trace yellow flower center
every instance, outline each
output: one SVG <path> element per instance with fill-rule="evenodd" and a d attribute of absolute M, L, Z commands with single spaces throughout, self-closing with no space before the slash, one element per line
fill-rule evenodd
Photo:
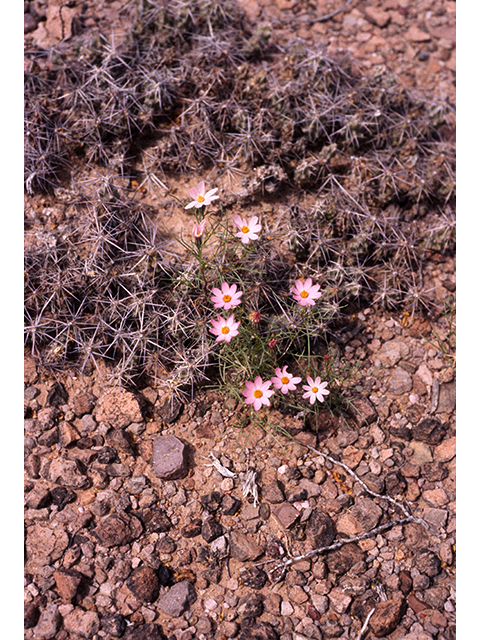
<path fill-rule="evenodd" d="M 263 392 L 259 389 L 256 389 L 253 394 L 255 398 L 261 398 L 263 396 Z"/>
<path fill-rule="evenodd" d="M 304 290 L 300 293 L 300 297 L 305 299 L 306 298 L 307 298 L 309 294 L 308 293 L 306 290 Z"/>
<path fill-rule="evenodd" d="M 197 201 L 201 203 L 205 201 L 205 200 L 204 196 L 200 195 L 197 196 Z"/>
<path fill-rule="evenodd" d="M 228 326 L 223 326 L 221 330 L 221 331 L 223 334 L 227 334 L 231 331 L 230 330 Z"/>
<path fill-rule="evenodd" d="M 313 393 L 317 393 L 318 392 L 318 388 L 315 386 L 314 387 L 313 386 L 311 390 Z"/>
<path fill-rule="evenodd" d="M 244 225 L 241 229 L 242 233 L 246 233 L 245 234 L 249 233 L 250 230 L 249 227 L 248 227 Z"/>
<path fill-rule="evenodd" d="M 230 302 L 232 298 L 231 297 L 230 295 L 226 294 L 223 297 L 223 301 L 226 303 Z"/>
<path fill-rule="evenodd" d="M 281 379 L 282 384 L 288 384 L 290 379 L 288 378 L 290 377 L 285 376 L 284 375 Z"/>

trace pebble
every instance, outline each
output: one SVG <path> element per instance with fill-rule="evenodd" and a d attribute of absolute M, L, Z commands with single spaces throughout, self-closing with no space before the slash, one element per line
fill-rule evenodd
<path fill-rule="evenodd" d="M 159 478 L 166 480 L 171 480 L 183 478 L 188 474 L 188 452 L 187 445 L 181 440 L 175 436 L 171 435 L 157 437 L 153 444 L 153 468 L 155 475 Z"/>
<path fill-rule="evenodd" d="M 99 617 L 97 613 L 93 611 L 85 611 L 78 607 L 66 616 L 63 622 L 65 628 L 69 633 L 76 634 L 84 638 L 91 638 L 99 631 L 100 625 Z"/>
<path fill-rule="evenodd" d="M 194 603 L 197 597 L 195 590 L 191 582 L 184 580 L 173 585 L 166 594 L 165 594 L 159 598 L 157 605 L 164 613 L 173 617 L 179 617 Z"/>

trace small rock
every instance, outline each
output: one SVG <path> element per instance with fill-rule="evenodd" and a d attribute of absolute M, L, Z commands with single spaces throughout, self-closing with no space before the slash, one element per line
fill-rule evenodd
<path fill-rule="evenodd" d="M 61 458 L 52 459 L 49 469 L 49 480 L 54 483 L 59 484 L 66 488 L 77 489 L 82 488 L 88 485 L 89 481 L 87 477 L 82 471 L 79 463 L 75 460 L 70 460 Z"/>
<path fill-rule="evenodd" d="M 327 553 L 326 558 L 326 562 L 329 570 L 333 573 L 339 575 L 343 575 L 356 564 L 364 560 L 365 554 L 356 543 L 349 543 L 338 549 Z"/>
<path fill-rule="evenodd" d="M 34 603 L 29 603 L 24 605 L 24 628 L 27 629 L 34 627 L 37 624 L 40 614 L 38 607 Z"/>
<path fill-rule="evenodd" d="M 28 385 L 28 384 L 32 384 L 37 381 L 38 375 L 35 362 L 32 358 L 24 358 L 24 383 Z"/>
<path fill-rule="evenodd" d="M 241 562 L 253 561 L 259 558 L 264 551 L 264 547 L 258 544 L 247 535 L 237 530 L 232 530 L 229 535 L 230 555 Z"/>
<path fill-rule="evenodd" d="M 273 509 L 272 513 L 281 526 L 287 529 L 293 526 L 299 517 L 300 513 L 293 505 L 287 502 L 284 502 L 274 509 Z"/>
<path fill-rule="evenodd" d="M 448 497 L 446 493 L 441 487 L 437 489 L 429 490 L 422 492 L 422 498 L 432 507 L 438 508 L 446 505 L 449 501 Z"/>
<path fill-rule="evenodd" d="M 76 634 L 84 638 L 90 638 L 98 632 L 100 628 L 100 622 L 98 614 L 94 611 L 86 611 L 78 607 L 77 607 L 64 618 L 64 626 L 67 631 L 72 634 Z"/>
<path fill-rule="evenodd" d="M 267 484 L 262 487 L 262 495 L 264 499 L 273 504 L 284 503 L 285 497 L 282 486 L 276 479 L 272 482 Z"/>
<path fill-rule="evenodd" d="M 407 489 L 407 483 L 400 471 L 392 471 L 385 476 L 385 492 L 391 496 L 395 496 L 400 495 Z"/>
<path fill-rule="evenodd" d="M 382 28 L 388 25 L 390 21 L 390 15 L 388 12 L 376 7 L 371 6 L 367 6 L 364 10 L 365 14 L 369 21 L 378 26 Z M 384 344 L 389 344 L 390 340 L 389 342 Z"/>
<path fill-rule="evenodd" d="M 240 509 L 242 504 L 240 500 L 231 495 L 227 494 L 222 497 L 221 505 L 219 509 L 220 513 L 224 515 L 228 515 L 232 516 L 236 514 Z"/>
<path fill-rule="evenodd" d="M 293 614 L 294 610 L 294 608 L 289 601 L 285 600 L 281 602 L 280 614 L 283 616 L 289 616 Z"/>
<path fill-rule="evenodd" d="M 47 404 L 52 407 L 59 407 L 68 403 L 68 393 L 62 383 L 58 382 L 52 386 L 47 395 Z"/>
<path fill-rule="evenodd" d="M 336 612 L 340 614 L 346 613 L 352 601 L 352 597 L 345 593 L 343 587 L 334 587 L 328 595 L 331 605 Z"/>
<path fill-rule="evenodd" d="M 51 497 L 50 492 L 47 487 L 42 486 L 38 484 L 27 494 L 26 500 L 26 506 L 32 509 L 41 509 L 48 506 L 51 501 Z"/>
<path fill-rule="evenodd" d="M 369 622 L 369 626 L 374 634 L 379 637 L 384 637 L 391 633 L 395 630 L 406 611 L 407 605 L 405 600 L 401 599 L 397 599 L 395 600 L 388 600 L 377 603 L 375 610 Z"/>
<path fill-rule="evenodd" d="M 407 31 L 406 36 L 410 41 L 415 42 L 426 42 L 431 40 L 431 35 L 426 32 L 420 29 L 416 26 L 412 25 Z"/>
<path fill-rule="evenodd" d="M 173 585 L 166 594 L 159 599 L 157 606 L 165 613 L 173 617 L 180 617 L 196 599 L 196 592 L 191 582 L 184 580 Z"/>
<path fill-rule="evenodd" d="M 409 349 L 403 340 L 390 340 L 384 343 L 376 354 L 376 356 L 385 367 L 390 367 L 394 366 L 402 359 L 409 355 Z"/>
<path fill-rule="evenodd" d="M 334 540 L 336 536 L 336 529 L 335 524 L 331 517 L 326 512 L 319 508 L 315 508 L 312 512 L 306 527 L 306 535 L 312 538 L 314 546 L 317 548 L 330 545 Z"/>
<path fill-rule="evenodd" d="M 75 415 L 79 418 L 86 414 L 91 414 L 94 408 L 95 404 L 96 398 L 93 394 L 89 393 L 83 393 L 75 396 L 73 400 L 73 408 Z"/>
<path fill-rule="evenodd" d="M 42 612 L 39 620 L 34 630 L 34 639 L 49 640 L 56 637 L 57 632 L 61 625 L 62 619 L 56 604 L 48 604 Z"/>
<path fill-rule="evenodd" d="M 439 399 L 436 413 L 450 413 L 454 411 L 456 406 L 456 384 L 455 382 L 440 384 Z"/>
<path fill-rule="evenodd" d="M 122 615 L 117 613 L 115 614 L 109 615 L 102 617 L 101 622 L 101 629 L 108 635 L 116 637 L 120 637 L 124 634 L 126 627 L 126 622 Z"/>
<path fill-rule="evenodd" d="M 434 577 L 440 573 L 441 569 L 441 562 L 437 555 L 431 551 L 427 549 L 422 549 L 417 552 L 415 560 L 415 566 L 418 571 L 423 574 L 427 575 L 429 577 Z"/>
<path fill-rule="evenodd" d="M 163 479 L 170 480 L 184 478 L 188 472 L 188 457 L 187 446 L 179 439 L 175 435 L 159 436 L 154 442 L 153 447 L 153 468 L 156 476 Z"/>
<path fill-rule="evenodd" d="M 204 540 L 208 543 L 223 535 L 224 531 L 223 526 L 217 521 L 213 517 L 209 517 L 203 522 L 201 530 L 201 534 Z"/>
<path fill-rule="evenodd" d="M 77 494 L 73 490 L 62 487 L 54 487 L 50 492 L 52 503 L 58 507 L 58 511 L 62 511 L 65 506 L 73 502 L 77 499 Z"/>
<path fill-rule="evenodd" d="M 128 544 L 141 535 L 143 528 L 139 519 L 132 515 L 128 515 L 124 513 L 115 513 L 105 518 L 92 532 L 102 545 L 107 547 L 120 546 Z"/>
<path fill-rule="evenodd" d="M 409 446 L 414 452 L 415 463 L 420 464 L 429 463 L 433 461 L 432 453 L 429 446 L 425 443 L 418 441 L 412 440 L 409 445 Z"/>
<path fill-rule="evenodd" d="M 35 573 L 44 566 L 59 559 L 68 547 L 69 539 L 67 532 L 61 529 L 54 529 L 37 524 L 27 527 L 26 546 L 26 553 L 27 559 L 26 570 Z"/>
<path fill-rule="evenodd" d="M 214 540 L 211 546 L 211 554 L 212 558 L 222 558 L 226 556 L 228 552 L 228 541 L 225 535 L 222 535 Z"/>
<path fill-rule="evenodd" d="M 247 595 L 240 598 L 238 605 L 237 610 L 238 615 L 242 618 L 254 618 L 262 615 L 264 608 L 264 597 L 261 595 L 252 593 Z"/>
<path fill-rule="evenodd" d="M 165 422 L 168 424 L 175 422 L 180 416 L 184 408 L 184 404 L 177 398 L 172 396 L 166 400 L 160 405 L 155 407 L 156 414 Z"/>
<path fill-rule="evenodd" d="M 41 463 L 39 456 L 35 454 L 31 453 L 25 458 L 24 463 L 24 468 L 27 474 L 30 478 L 35 479 L 39 478 L 39 474 Z"/>
<path fill-rule="evenodd" d="M 456 437 L 454 436 L 439 444 L 435 450 L 435 457 L 438 461 L 443 462 L 447 462 L 451 460 L 455 457 L 456 453 Z"/>
<path fill-rule="evenodd" d="M 432 418 L 428 418 L 413 426 L 412 430 L 413 438 L 418 441 L 424 442 L 431 445 L 437 445 L 442 441 L 446 433 L 446 427 L 437 420 Z"/>
<path fill-rule="evenodd" d="M 100 397 L 97 402 L 94 414 L 97 422 L 105 422 L 115 429 L 122 429 L 132 423 L 142 422 L 143 418 L 139 403 L 134 394 L 122 389 L 112 388 L 104 392 Z"/>
<path fill-rule="evenodd" d="M 137 627 L 131 627 L 127 629 L 122 637 L 122 640 L 164 640 L 165 637 L 159 625 L 152 623 L 144 624 Z"/>
<path fill-rule="evenodd" d="M 171 529 L 172 525 L 171 520 L 162 508 L 156 505 L 143 509 L 140 516 L 147 532 L 148 533 L 161 532 L 165 532 Z"/>
<path fill-rule="evenodd" d="M 77 441 L 80 437 L 78 432 L 73 425 L 65 421 L 61 421 L 59 424 L 59 444 L 64 448 L 68 447 L 72 443 Z"/>
<path fill-rule="evenodd" d="M 63 569 L 54 572 L 53 576 L 55 580 L 57 591 L 64 602 L 71 602 L 75 597 L 82 580 L 83 576 L 79 571 Z"/>
<path fill-rule="evenodd" d="M 401 367 L 399 366 L 394 369 L 389 385 L 389 390 L 391 394 L 398 396 L 410 392 L 412 388 L 413 384 L 411 375 Z"/>
<path fill-rule="evenodd" d="M 202 524 L 203 524 L 201 519 L 195 519 L 186 524 L 181 530 L 181 535 L 185 538 L 189 539 L 197 536 L 201 534 L 202 528 Z"/>
<path fill-rule="evenodd" d="M 267 622 L 254 622 L 252 625 L 242 629 L 238 637 L 238 640 L 278 640 L 278 635 L 271 624 Z"/>
<path fill-rule="evenodd" d="M 375 407 L 368 397 L 359 394 L 353 394 L 350 400 L 348 411 L 358 427 L 366 426 L 376 421 L 378 417 L 378 413 Z"/>
<path fill-rule="evenodd" d="M 351 509 L 350 512 L 356 520 L 360 526 L 362 533 L 370 530 L 377 526 L 378 523 L 383 514 L 382 509 L 372 500 L 368 498 L 358 497 L 354 505 Z"/>
<path fill-rule="evenodd" d="M 240 581 L 243 586 L 258 590 L 264 587 L 268 579 L 266 572 L 262 570 L 258 567 L 253 566 L 246 569 L 241 570 L 239 576 Z"/>
<path fill-rule="evenodd" d="M 128 455 L 132 455 L 135 453 L 133 448 L 130 442 L 123 429 L 113 429 L 107 433 L 106 438 L 106 444 L 118 451 L 122 452 Z"/>
<path fill-rule="evenodd" d="M 127 580 L 126 585 L 135 596 L 138 599 L 143 602 L 152 603 L 158 598 L 160 586 L 159 578 L 156 571 L 151 567 L 146 565 L 135 569 Z"/>

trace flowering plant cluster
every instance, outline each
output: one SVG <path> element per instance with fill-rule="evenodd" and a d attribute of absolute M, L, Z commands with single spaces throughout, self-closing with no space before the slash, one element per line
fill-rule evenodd
<path fill-rule="evenodd" d="M 234 317 L 244 301 L 244 291 L 240 290 L 238 284 L 224 280 L 219 287 L 208 287 L 208 295 L 214 309 L 229 313 L 224 316 L 219 313 L 210 322 L 209 332 L 215 337 L 215 342 L 229 344 L 242 338 L 240 327 L 243 322 Z M 256 375 L 253 381 L 247 379 L 242 394 L 247 405 L 252 405 L 255 411 L 270 405 L 270 398 L 278 390 L 283 396 L 296 389 L 303 379 L 288 372 L 288 365 L 274 367 L 274 376 L 264 381 L 261 375 Z M 205 184 L 203 180 L 197 186 L 188 191 L 193 200 L 186 205 L 186 209 L 195 209 L 196 222 L 193 224 L 192 235 L 198 251 L 195 255 L 202 261 L 201 249 L 203 245 L 207 219 L 205 215 L 205 208 L 220 196 L 216 195 L 217 189 L 206 190 Z M 319 284 L 314 284 L 312 278 L 297 279 L 290 292 L 298 308 L 304 315 L 309 313 L 309 308 L 315 307 L 317 301 L 322 295 Z M 233 221 L 236 228 L 234 235 L 245 248 L 244 251 L 249 251 L 247 245 L 259 240 L 262 227 L 257 216 L 245 218 L 235 214 Z M 322 381 L 319 375 L 314 378 L 306 375 L 306 384 L 302 385 L 304 392 L 302 397 L 312 405 L 317 401 L 322 402 L 330 392 L 327 388 L 328 382 Z M 263 316 L 257 308 L 244 315 L 247 327 L 243 337 L 243 344 L 248 344 L 248 339 L 253 340 L 255 328 Z M 266 340 L 270 353 L 275 350 L 278 340 L 274 333 Z M 235 357 L 228 361 L 235 366 Z M 264 364 L 261 357 L 260 362 Z"/>

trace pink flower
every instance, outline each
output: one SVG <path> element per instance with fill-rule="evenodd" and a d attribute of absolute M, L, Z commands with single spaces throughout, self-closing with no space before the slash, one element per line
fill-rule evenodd
<path fill-rule="evenodd" d="M 234 337 L 238 335 L 238 328 L 241 322 L 235 322 L 233 313 L 229 318 L 225 320 L 225 319 L 218 315 L 217 316 L 217 320 L 212 320 L 212 326 L 209 330 L 211 333 L 217 336 L 216 342 L 224 341 L 229 342 Z"/>
<path fill-rule="evenodd" d="M 293 295 L 294 299 L 302 306 L 311 305 L 315 305 L 315 300 L 323 295 L 319 291 L 320 287 L 318 284 L 312 285 L 312 278 L 307 278 L 304 282 L 300 279 L 296 280 L 295 286 L 292 287 Z"/>
<path fill-rule="evenodd" d="M 284 366 L 282 370 L 278 367 L 274 370 L 277 377 L 272 377 L 271 380 L 275 388 L 280 390 L 284 395 L 290 390 L 295 390 L 298 383 L 302 381 L 300 377 L 295 377 L 291 374 L 287 372 L 287 366 Z"/>
<path fill-rule="evenodd" d="M 206 219 L 204 219 L 199 223 L 195 222 L 193 225 L 192 230 L 192 234 L 193 238 L 199 238 L 203 235 L 205 227 L 206 221 Z"/>
<path fill-rule="evenodd" d="M 237 285 L 235 284 L 230 286 L 224 281 L 221 286 L 221 290 L 215 287 L 212 290 L 213 295 L 210 300 L 215 303 L 213 308 L 223 308 L 227 311 L 231 308 L 241 303 L 240 299 L 243 294 L 242 290 L 237 292 Z"/>
<path fill-rule="evenodd" d="M 186 205 L 185 209 L 193 208 L 191 207 L 199 208 L 203 206 L 208 206 L 214 200 L 219 198 L 220 196 L 214 195 L 218 189 L 218 188 L 213 189 L 205 193 L 205 185 L 204 181 L 199 181 L 198 187 L 194 187 L 190 189 L 188 193 L 193 199 L 193 201 Z"/>
<path fill-rule="evenodd" d="M 301 397 L 305 398 L 309 398 L 311 404 L 313 404 L 317 398 L 320 402 L 324 402 L 324 396 L 328 395 L 330 391 L 326 389 L 328 382 L 321 382 L 321 377 L 317 376 L 314 382 L 311 377 L 307 376 L 307 381 L 308 385 L 302 385 L 307 392 Z"/>
<path fill-rule="evenodd" d="M 274 394 L 274 390 L 270 390 L 269 388 L 272 384 L 270 380 L 263 382 L 261 377 L 257 376 L 253 382 L 249 381 L 246 382 L 246 387 L 242 392 L 246 399 L 246 404 L 253 404 L 254 409 L 257 411 L 264 405 L 270 406 L 270 402 L 269 397 Z"/>
<path fill-rule="evenodd" d="M 258 233 L 261 229 L 261 225 L 256 223 L 259 221 L 257 216 L 252 217 L 247 223 L 247 218 L 241 218 L 238 214 L 234 218 L 234 222 L 238 229 L 239 229 L 239 233 L 235 234 L 235 236 L 241 239 L 242 243 L 247 244 L 250 240 L 254 240 L 258 239 Z"/>

